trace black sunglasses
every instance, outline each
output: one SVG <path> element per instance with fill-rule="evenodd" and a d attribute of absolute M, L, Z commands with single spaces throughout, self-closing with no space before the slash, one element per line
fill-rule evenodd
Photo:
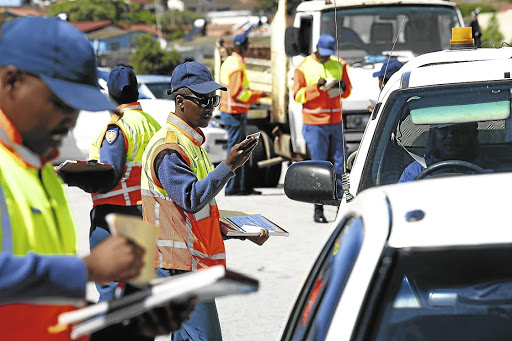
<path fill-rule="evenodd" d="M 180 93 L 180 96 L 193 101 L 200 107 L 202 108 L 206 108 L 210 105 L 214 106 L 212 107 L 217 107 L 220 103 L 220 98 L 222 98 L 218 95 L 217 95 L 210 97 L 198 97 L 194 96 L 182 95 Z"/>

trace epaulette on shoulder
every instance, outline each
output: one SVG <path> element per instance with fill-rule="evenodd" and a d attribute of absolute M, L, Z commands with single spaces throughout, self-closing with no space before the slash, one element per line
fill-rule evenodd
<path fill-rule="evenodd" d="M 176 144 L 177 142 L 177 136 L 175 132 L 171 130 L 169 130 L 168 132 L 167 130 L 165 142 L 168 143 L 172 143 Z"/>
<path fill-rule="evenodd" d="M 109 123 L 114 123 L 114 124 L 118 122 L 121 118 L 123 116 L 117 113 L 113 113 L 111 117 L 111 119 Z"/>

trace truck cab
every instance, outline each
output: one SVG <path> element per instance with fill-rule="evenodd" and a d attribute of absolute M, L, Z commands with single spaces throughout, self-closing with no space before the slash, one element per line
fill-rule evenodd
<path fill-rule="evenodd" d="M 349 153 L 357 149 L 370 114 L 370 100 L 376 101 L 379 94 L 378 80 L 372 76 L 373 72 L 380 70 L 384 61 L 389 57 L 405 62 L 420 54 L 447 49 L 450 45 L 451 28 L 464 26 L 461 14 L 457 6 L 452 1 L 424 0 L 380 0 L 366 1 L 356 0 L 340 1 L 336 5 L 329 1 L 314 0 L 302 2 L 297 8 L 292 27 L 286 28 L 285 41 L 286 54 L 290 57 L 288 80 L 291 89 L 294 69 L 304 58 L 316 49 L 316 44 L 321 34 L 327 33 L 336 38 L 338 56 L 347 62 L 349 66 L 348 72 L 353 86 L 351 95 L 342 101 L 345 133 Z M 302 134 L 302 122 L 301 105 L 295 102 L 290 91 L 288 112 L 293 151 L 302 154 L 306 154 L 306 146 Z"/>

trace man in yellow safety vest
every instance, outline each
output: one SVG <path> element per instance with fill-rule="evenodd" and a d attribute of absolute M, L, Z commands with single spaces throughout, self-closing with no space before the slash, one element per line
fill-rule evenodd
<path fill-rule="evenodd" d="M 86 37 L 71 25 L 57 18 L 23 17 L 3 26 L 0 41 L 0 159 L 0 295 L 0 328 L 2 340 L 70 340 L 70 328 L 57 328 L 57 318 L 61 313 L 75 309 L 84 303 L 87 281 L 125 281 L 138 276 L 142 265 L 143 250 L 132 241 L 119 235 L 107 239 L 87 256 L 82 258 L 75 255 L 77 246 L 76 229 L 62 183 L 49 162 L 58 155 L 58 148 L 63 138 L 76 123 L 80 109 L 91 111 L 110 110 L 116 109 L 98 87 L 95 54 Z M 131 335 L 139 329 L 117 325 L 118 335 Z M 181 321 L 186 315 L 173 317 Z"/>

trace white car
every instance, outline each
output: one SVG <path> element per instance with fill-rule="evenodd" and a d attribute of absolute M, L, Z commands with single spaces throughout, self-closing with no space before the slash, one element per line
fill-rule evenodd
<path fill-rule="evenodd" d="M 365 189 L 399 182 L 405 168 L 414 161 L 425 162 L 425 158 L 433 148 L 433 128 L 444 124 L 473 123 L 478 125 L 478 141 L 485 172 L 499 172 L 512 170 L 512 118 L 511 114 L 512 70 L 512 48 L 457 48 L 453 49 L 425 54 L 411 60 L 392 76 L 382 91 L 366 128 L 346 184 L 350 187 L 350 196 L 355 196 Z M 444 166 L 432 164 L 425 176 L 429 176 L 437 167 L 452 168 L 451 173 L 461 173 L 476 172 L 452 162 Z M 453 171 L 453 165 L 459 170 Z"/>
<path fill-rule="evenodd" d="M 79 116 L 76 126 L 63 141 L 60 156 L 53 162 L 57 164 L 67 160 L 87 160 L 92 141 L 107 124 L 110 120 L 111 115 L 109 111 L 93 112 L 82 111 Z M 174 112 L 174 101 L 167 98 L 166 92 L 170 87 L 170 76 L 141 75 L 137 77 L 139 84 L 139 101 L 144 111 L 151 115 L 162 125 L 165 123 L 169 112 Z M 204 146 L 210 157 L 213 164 L 217 164 L 225 160 L 227 153 L 227 132 L 223 129 L 217 126 L 215 121 L 212 121 L 208 127 L 202 129 L 205 135 L 206 139 Z M 105 79 L 100 78 L 99 83 L 105 89 L 107 88 Z M 109 77 L 104 72 L 102 77 Z"/>
<path fill-rule="evenodd" d="M 510 205 L 506 195 L 512 191 L 512 173 L 501 173 L 432 179 L 372 188 L 359 193 L 354 200 L 340 208 L 332 234 L 326 242 L 302 287 L 282 332 L 282 341 L 329 340 L 343 341 L 372 340 L 512 340 L 512 230 L 508 214 Z M 325 161 L 295 163 L 289 167 L 285 181 L 285 191 L 291 199 L 309 202 L 332 202 L 335 198 L 335 174 L 332 165 Z"/>

